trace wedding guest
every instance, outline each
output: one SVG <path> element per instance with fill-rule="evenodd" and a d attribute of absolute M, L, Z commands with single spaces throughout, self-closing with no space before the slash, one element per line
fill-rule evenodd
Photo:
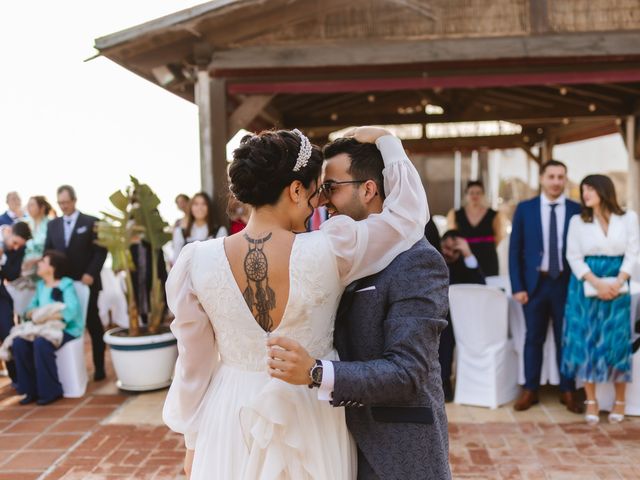
<path fill-rule="evenodd" d="M 443 236 L 441 242 L 441 251 L 447 265 L 449 273 L 449 284 L 485 284 L 485 278 L 481 270 L 477 259 L 473 254 L 467 241 L 456 230 L 449 230 Z M 441 334 L 439 349 L 439 358 L 445 399 L 448 403 L 453 400 L 453 390 L 451 381 L 453 357 L 455 345 L 455 339 L 450 314 L 447 318 L 448 325 Z"/>
<path fill-rule="evenodd" d="M 0 215 L 0 225 L 10 225 L 19 220 L 24 219 L 24 212 L 23 212 L 21 199 L 18 193 L 14 191 L 8 193 L 6 197 L 6 201 L 8 209 L 4 214 Z"/>
<path fill-rule="evenodd" d="M 595 395 L 596 383 L 614 382 L 615 386 L 615 404 L 608 418 L 610 423 L 620 423 L 624 418 L 626 384 L 631 381 L 631 332 L 630 315 L 631 301 L 628 282 L 640 252 L 640 230 L 636 213 L 631 211 L 623 212 L 617 200 L 614 185 L 609 177 L 602 175 L 588 175 L 580 184 L 582 212 L 571 219 L 567 239 L 567 258 L 572 271 L 565 313 L 565 325 L 561 371 L 566 376 L 583 380 L 587 399 L 586 422 L 595 425 L 599 420 L 599 409 Z"/>
<path fill-rule="evenodd" d="M 251 213 L 251 207 L 248 205 L 238 201 L 233 195 L 230 195 L 227 207 L 227 214 L 230 220 L 230 230 L 232 235 L 241 231 L 245 228 Z"/>
<path fill-rule="evenodd" d="M 559 366 L 561 361 L 563 322 L 569 276 L 569 266 L 565 258 L 567 228 L 571 217 L 580 212 L 580 205 L 566 198 L 564 194 L 567 182 L 567 167 L 561 162 L 551 160 L 541 166 L 539 179 L 542 192 L 538 197 L 519 203 L 514 214 L 509 250 L 509 269 L 513 298 L 523 305 L 526 327 L 524 350 L 525 383 L 521 395 L 514 405 L 516 411 L 526 410 L 538 402 L 538 394 L 543 356 L 543 350 L 550 318 L 552 322 L 557 355 L 556 360 Z M 561 375 L 560 383 L 561 401 L 572 413 L 583 413 L 582 405 L 578 403 L 575 393 L 575 383 L 573 378 Z"/>
<path fill-rule="evenodd" d="M 86 321 L 86 325 L 91 337 L 94 368 L 94 380 L 98 381 L 106 378 L 104 367 L 104 356 L 105 346 L 103 338 L 104 330 L 99 317 L 97 300 L 102 287 L 100 274 L 107 255 L 107 250 L 95 244 L 97 237 L 94 227 L 98 219 L 80 212 L 76 208 L 77 197 L 74 188 L 68 185 L 63 185 L 57 189 L 57 200 L 63 216 L 50 221 L 48 225 L 45 250 L 56 250 L 65 254 L 69 260 L 69 276 L 74 280 L 78 280 L 90 287 L 90 293 Z"/>
<path fill-rule="evenodd" d="M 48 215 L 52 209 L 51 206 L 43 196 L 36 196 L 30 198 L 27 204 L 28 217 L 26 218 L 26 222 L 29 226 L 31 232 L 32 238 L 27 241 L 25 254 L 22 265 L 21 277 L 11 282 L 9 289 L 14 301 L 14 311 L 22 315 L 35 293 L 36 269 L 37 262 L 41 259 L 44 251 L 44 245 L 46 237 L 47 227 L 49 220 Z"/>
<path fill-rule="evenodd" d="M 27 242 L 31 237 L 31 233 L 27 224 L 23 222 L 18 222 L 11 225 L 0 225 L 0 342 L 5 340 L 14 325 L 14 305 L 13 298 L 9 293 L 5 285 L 5 281 L 12 281 L 16 279 L 20 276 L 22 264 L 25 252 L 25 246 Z M 13 383 L 16 384 L 17 378 L 14 362 L 10 361 L 6 363 L 7 371 Z"/>
<path fill-rule="evenodd" d="M 138 239 L 131 245 L 130 250 L 133 262 L 136 267 L 131 273 L 133 287 L 139 314 L 143 324 L 147 324 L 151 309 L 153 276 L 151 244 L 144 240 Z M 167 277 L 167 271 L 165 259 L 162 249 L 159 249 L 157 259 L 157 274 L 161 284 L 161 290 L 165 298 L 165 285 Z"/>
<path fill-rule="evenodd" d="M 63 393 L 57 372 L 55 351 L 69 341 L 82 335 L 84 328 L 84 320 L 80 305 L 72 279 L 65 275 L 68 269 L 68 261 L 65 255 L 57 251 L 47 251 L 38 263 L 37 273 L 41 280 L 37 282 L 36 293 L 28 308 L 26 316 L 28 320 L 35 309 L 56 302 L 64 303 L 65 307 L 62 311 L 62 319 L 65 324 L 62 341 L 60 345 L 56 347 L 50 340 L 40 336 L 31 341 L 18 337 L 14 339 L 12 349 L 18 375 L 18 390 L 26 396 L 18 403 L 25 405 L 35 401 L 40 405 L 46 405 L 62 397 Z"/>
<path fill-rule="evenodd" d="M 465 190 L 465 206 L 458 210 L 449 212 L 447 219 L 449 229 L 456 230 L 467 240 L 485 275 L 490 276 L 498 275 L 499 267 L 496 247 L 504 237 L 504 221 L 503 216 L 494 210 L 486 206 L 485 191 L 481 181 L 469 181 Z"/>
<path fill-rule="evenodd" d="M 199 192 L 192 197 L 188 213 L 186 228 L 180 229 L 175 229 L 173 233 L 173 264 L 176 261 L 181 250 L 185 245 L 194 241 L 201 241 L 213 238 L 220 238 L 228 235 L 228 233 L 225 227 L 217 225 L 214 218 L 214 212 L 213 203 L 209 195 L 204 192 Z"/>
<path fill-rule="evenodd" d="M 27 221 L 32 233 L 32 238 L 27 242 L 23 270 L 28 270 L 34 268 L 43 255 L 49 219 L 52 207 L 44 196 L 32 196 L 27 203 L 27 210 L 29 217 Z"/>
<path fill-rule="evenodd" d="M 187 224 L 187 221 L 189 213 L 189 208 L 190 200 L 189 196 L 183 193 L 181 193 L 176 196 L 175 201 L 176 206 L 183 214 L 181 218 L 177 219 L 174 225 L 174 228 L 185 228 Z"/>

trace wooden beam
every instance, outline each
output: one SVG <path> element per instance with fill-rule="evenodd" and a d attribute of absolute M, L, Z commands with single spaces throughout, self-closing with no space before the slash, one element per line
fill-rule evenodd
<path fill-rule="evenodd" d="M 549 20 L 547 0 L 529 0 L 530 14 L 531 30 L 537 34 L 545 33 L 549 31 Z"/>
<path fill-rule="evenodd" d="M 233 112 L 230 117 L 229 122 L 228 134 L 227 135 L 228 139 L 232 138 L 240 129 L 245 128 L 258 116 L 269 103 L 273 97 L 273 95 L 251 95 L 242 99 L 241 103 Z"/>
<path fill-rule="evenodd" d="M 532 151 L 530 146 L 523 143 L 518 147 L 520 148 L 526 153 L 529 158 L 533 160 L 536 164 L 541 165 L 542 163 L 541 158 L 539 155 L 535 155 Z"/>
<path fill-rule="evenodd" d="M 294 81 L 242 83 L 228 84 L 229 94 L 274 94 L 279 93 L 298 94 L 397 91 L 431 88 L 478 88 L 524 86 L 551 85 L 560 83 L 569 85 L 576 84 L 622 82 L 629 82 L 640 81 L 640 68 L 631 68 L 622 70 L 573 72 L 548 72 L 510 73 L 487 75 L 474 75 L 431 77 L 383 78 Z"/>
<path fill-rule="evenodd" d="M 637 30 L 624 31 L 537 35 L 512 37 L 439 39 L 413 39 L 404 41 L 370 40 L 358 40 L 270 46 L 259 46 L 236 48 L 214 51 L 212 66 L 217 69 L 254 68 L 270 68 L 380 65 L 429 62 L 552 57 L 567 57 L 578 52 L 583 57 L 634 55 L 640 54 L 640 44 Z"/>
<path fill-rule="evenodd" d="M 220 78 L 211 78 L 207 70 L 202 70 L 197 73 L 196 92 L 196 102 L 199 108 L 200 141 L 201 189 L 211 195 L 214 203 L 216 221 L 221 225 L 225 225 L 229 222 L 226 215 L 227 195 L 227 165 L 226 150 L 228 126 L 226 86 L 225 80 Z"/>
<path fill-rule="evenodd" d="M 206 192 L 212 195 L 214 189 L 213 184 L 213 174 L 212 167 L 213 163 L 211 146 L 212 142 L 212 102 L 211 83 L 209 75 L 206 70 L 201 70 L 197 72 L 197 78 L 195 86 L 195 102 L 198 107 L 199 123 L 200 165 L 200 178 L 201 190 Z"/>
<path fill-rule="evenodd" d="M 475 137 L 463 137 L 428 139 L 407 139 L 403 140 L 403 144 L 408 151 L 416 153 L 456 151 L 454 150 L 467 151 L 478 150 L 482 148 L 497 149 L 521 148 L 524 142 L 523 135 L 501 135 L 497 136 Z M 531 139 L 534 143 L 537 139 Z"/>
<path fill-rule="evenodd" d="M 332 128 L 336 130 L 347 127 L 371 124 L 391 125 L 425 123 L 435 123 L 481 121 L 496 121 L 501 120 L 521 124 L 529 124 L 562 123 L 564 118 L 588 119 L 607 118 L 596 112 L 592 113 L 585 109 L 570 108 L 563 110 L 556 110 L 552 112 L 546 110 L 506 111 L 499 110 L 487 112 L 481 110 L 468 112 L 464 116 L 446 113 L 442 115 L 428 115 L 423 113 L 413 114 L 399 114 L 395 113 L 381 114 L 366 111 L 360 112 L 351 112 L 347 114 L 340 114 L 334 122 L 329 116 L 320 118 L 302 115 L 298 116 L 285 115 L 283 119 L 283 127 L 288 128 L 307 128 L 321 127 Z M 611 116 L 611 119 L 628 114 L 625 108 L 621 113 Z"/>

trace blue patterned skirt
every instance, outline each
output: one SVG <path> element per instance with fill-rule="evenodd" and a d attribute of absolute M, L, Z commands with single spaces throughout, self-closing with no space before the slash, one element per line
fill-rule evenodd
<path fill-rule="evenodd" d="M 631 298 L 629 294 L 621 295 L 610 301 L 604 301 L 595 297 L 589 298 L 584 296 L 583 283 L 572 274 L 570 281 L 565 312 L 561 370 L 562 374 L 568 377 L 594 383 L 615 382 L 631 382 L 631 335 L 630 318 Z M 595 276 L 602 277 L 613 277 L 618 275 L 623 260 L 623 256 L 586 256 L 585 261 Z"/>

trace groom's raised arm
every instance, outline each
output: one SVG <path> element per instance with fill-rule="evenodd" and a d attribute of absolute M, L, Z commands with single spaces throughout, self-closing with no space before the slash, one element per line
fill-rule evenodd
<path fill-rule="evenodd" d="M 375 127 L 359 127 L 355 132 L 354 138 L 361 142 L 375 143 L 381 153 L 384 163 L 383 177 L 386 196 L 381 213 L 369 215 L 365 220 L 356 221 L 346 215 L 336 215 L 322 224 L 320 229 L 326 236 L 337 261 L 338 272 L 343 285 L 347 285 L 353 281 L 381 271 L 389 265 L 397 255 L 409 249 L 424 236 L 425 226 L 429 218 L 429 212 L 426 193 L 419 174 L 407 156 L 400 140 L 384 129 Z"/>

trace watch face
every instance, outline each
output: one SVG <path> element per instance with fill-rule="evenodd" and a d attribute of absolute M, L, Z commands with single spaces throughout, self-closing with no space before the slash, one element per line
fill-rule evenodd
<path fill-rule="evenodd" d="M 314 382 L 315 383 L 320 384 L 322 381 L 323 367 L 321 366 L 316 366 L 312 371 L 312 378 Z"/>

